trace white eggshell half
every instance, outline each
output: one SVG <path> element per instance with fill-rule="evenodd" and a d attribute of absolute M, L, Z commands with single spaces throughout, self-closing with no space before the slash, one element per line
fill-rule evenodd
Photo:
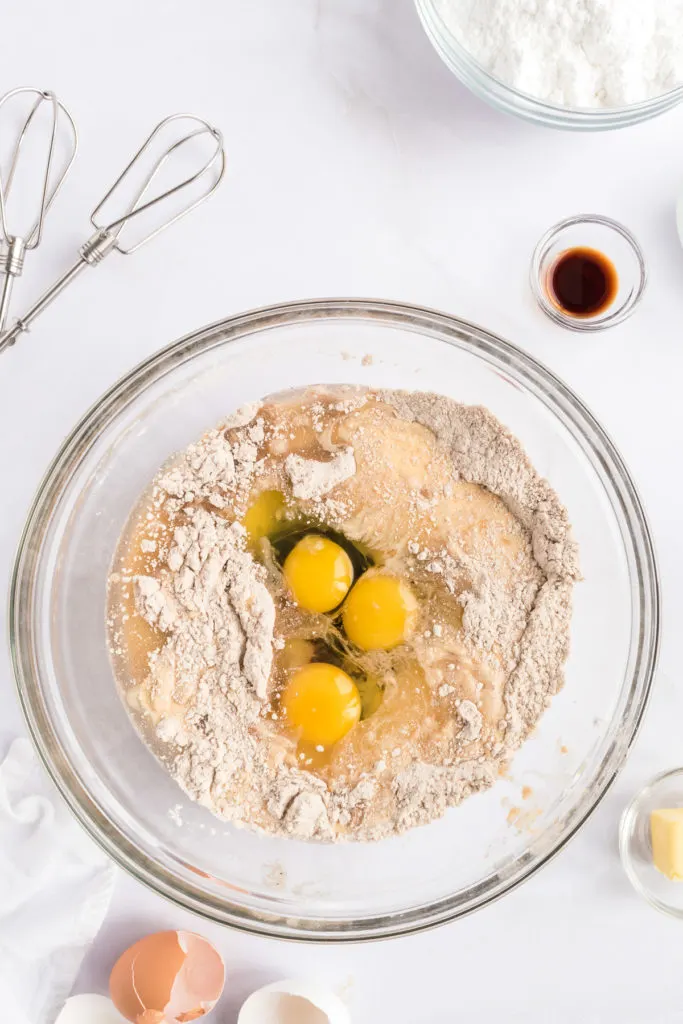
<path fill-rule="evenodd" d="M 120 1015 L 111 1001 L 105 996 L 93 994 L 82 994 L 68 998 L 54 1024 L 126 1024 L 125 1019 Z"/>
<path fill-rule="evenodd" d="M 683 246 L 683 195 L 678 200 L 676 210 L 676 219 L 679 237 L 679 238 Z"/>
<path fill-rule="evenodd" d="M 302 980 L 284 980 L 263 987 L 252 994 L 243 1005 L 240 1011 L 237 1024 L 351 1024 L 350 1014 L 345 1004 L 336 994 L 324 988 Z"/>

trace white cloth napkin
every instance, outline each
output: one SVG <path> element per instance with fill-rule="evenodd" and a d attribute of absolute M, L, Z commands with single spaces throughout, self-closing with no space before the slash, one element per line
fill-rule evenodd
<path fill-rule="evenodd" d="M 114 880 L 114 866 L 74 820 L 37 760 L 28 739 L 15 739 L 0 769 L 0 1004 L 2 1020 L 16 1024 L 52 1024 L 72 988 L 84 954 L 98 931 L 109 906 Z"/>

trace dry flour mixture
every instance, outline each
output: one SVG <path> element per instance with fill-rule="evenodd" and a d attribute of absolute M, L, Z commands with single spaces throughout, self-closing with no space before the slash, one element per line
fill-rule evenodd
<path fill-rule="evenodd" d="M 568 648 L 572 589 L 580 571 L 567 513 L 551 487 L 536 472 L 518 442 L 488 411 L 432 394 L 319 388 L 289 400 L 272 401 L 220 425 L 165 465 L 133 514 L 117 553 L 110 582 L 109 625 L 113 662 L 124 699 L 147 742 L 184 790 L 221 818 L 284 836 L 325 841 L 378 839 L 428 822 L 497 779 L 561 686 Z"/>

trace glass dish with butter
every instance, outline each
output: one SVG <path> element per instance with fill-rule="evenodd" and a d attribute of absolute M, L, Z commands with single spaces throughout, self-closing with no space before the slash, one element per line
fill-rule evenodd
<path fill-rule="evenodd" d="M 639 791 L 624 811 L 620 825 L 619 841 L 621 857 L 625 872 L 635 889 L 655 908 L 676 917 L 683 918 L 683 767 L 657 775 Z"/>

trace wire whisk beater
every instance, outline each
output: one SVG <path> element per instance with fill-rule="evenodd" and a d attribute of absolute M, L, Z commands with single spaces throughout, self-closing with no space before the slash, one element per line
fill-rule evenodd
<path fill-rule="evenodd" d="M 23 86 L 6 93 L 0 100 L 0 140 L 15 138 L 9 151 L 7 168 L 0 169 L 0 270 L 4 275 L 0 300 L 0 333 L 4 328 L 9 308 L 14 280 L 22 274 L 26 252 L 38 247 L 42 239 L 45 219 L 73 163 L 78 145 L 77 129 L 70 113 L 53 92 Z M 33 140 L 35 153 L 26 159 L 37 163 L 41 173 L 29 177 L 36 190 L 35 201 L 30 204 L 31 217 L 10 216 L 9 204 L 12 187 L 29 140 Z M 11 114 L 19 115 L 16 122 L 8 124 Z"/>
<path fill-rule="evenodd" d="M 217 188 L 225 174 L 226 160 L 222 133 L 203 119 L 187 114 L 175 114 L 166 118 L 156 126 L 94 209 L 90 218 L 95 231 L 80 248 L 77 260 L 11 329 L 0 335 L 0 352 L 13 344 L 19 336 L 85 267 L 98 265 L 112 250 L 128 256 L 204 202 Z"/>

